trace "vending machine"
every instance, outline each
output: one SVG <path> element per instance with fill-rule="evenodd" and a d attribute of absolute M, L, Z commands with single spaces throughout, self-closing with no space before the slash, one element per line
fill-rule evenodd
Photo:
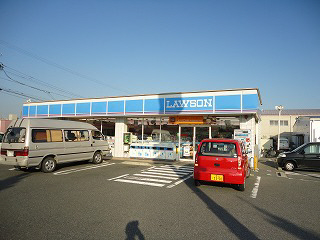
<path fill-rule="evenodd" d="M 253 157 L 253 141 L 252 131 L 249 129 L 235 129 L 234 132 L 234 139 L 239 140 L 240 140 L 244 143 L 247 154 L 249 159 L 252 157 Z"/>

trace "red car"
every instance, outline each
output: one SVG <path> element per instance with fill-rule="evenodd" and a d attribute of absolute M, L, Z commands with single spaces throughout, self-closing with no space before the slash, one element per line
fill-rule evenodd
<path fill-rule="evenodd" d="M 240 141 L 232 139 L 205 139 L 199 144 L 195 159 L 194 170 L 194 181 L 196 186 L 200 186 L 200 181 L 215 182 L 221 182 L 231 184 L 235 184 L 238 190 L 243 191 L 245 190 L 245 185 L 246 179 L 250 174 L 250 168 L 248 163 L 248 159 L 243 143 Z"/>

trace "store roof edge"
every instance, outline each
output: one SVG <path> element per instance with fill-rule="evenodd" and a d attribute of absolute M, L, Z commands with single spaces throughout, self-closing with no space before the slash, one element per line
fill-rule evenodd
<path fill-rule="evenodd" d="M 191 93 L 196 93 L 215 92 L 224 92 L 235 91 L 239 91 L 256 90 L 258 94 L 260 105 L 262 105 L 262 101 L 260 91 L 258 88 L 241 88 L 237 89 L 233 89 L 217 90 L 204 90 L 200 91 L 180 92 L 170 92 L 166 93 L 150 94 L 137 94 L 133 95 L 117 96 L 107 96 L 103 97 L 87 98 L 80 98 L 61 100 L 53 100 L 34 102 L 24 102 L 24 104 L 30 104 L 47 102 L 51 102 L 68 101 L 73 101 L 89 99 L 96 99 L 115 98 L 135 97 L 151 96 L 154 95 L 160 96 L 165 95 L 188 94 Z"/>

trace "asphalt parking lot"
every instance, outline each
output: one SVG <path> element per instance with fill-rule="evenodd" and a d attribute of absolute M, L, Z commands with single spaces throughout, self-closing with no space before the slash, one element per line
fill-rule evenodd
<path fill-rule="evenodd" d="M 0 166 L 0 180 L 1 222 L 0 227 L 2 239 L 171 239 L 188 239 L 192 238 L 213 239 L 320 239 L 319 198 L 320 172 L 306 171 L 297 171 L 290 173 L 277 169 L 272 159 L 260 159 L 257 171 L 252 171 L 245 192 L 236 191 L 232 186 L 223 184 L 204 184 L 199 187 L 194 186 L 192 176 L 192 165 L 185 163 L 178 163 L 120 160 L 109 160 L 99 165 L 80 163 L 59 166 L 54 173 L 45 174 L 37 170 L 25 172 L 16 170 L 7 166 Z"/>

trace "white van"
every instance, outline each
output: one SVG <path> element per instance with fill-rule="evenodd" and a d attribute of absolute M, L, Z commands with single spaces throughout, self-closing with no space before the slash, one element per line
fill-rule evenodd
<path fill-rule="evenodd" d="M 109 145 L 100 131 L 95 127 L 90 124 L 76 121 L 43 119 L 29 119 L 25 118 L 12 121 L 4 136 L 3 142 L 1 148 L 1 164 L 12 165 L 19 169 L 23 168 L 38 167 L 44 172 L 51 172 L 55 170 L 57 164 L 61 163 L 85 160 L 89 160 L 94 163 L 98 164 L 103 162 L 103 156 L 111 157 L 111 153 Z"/>

